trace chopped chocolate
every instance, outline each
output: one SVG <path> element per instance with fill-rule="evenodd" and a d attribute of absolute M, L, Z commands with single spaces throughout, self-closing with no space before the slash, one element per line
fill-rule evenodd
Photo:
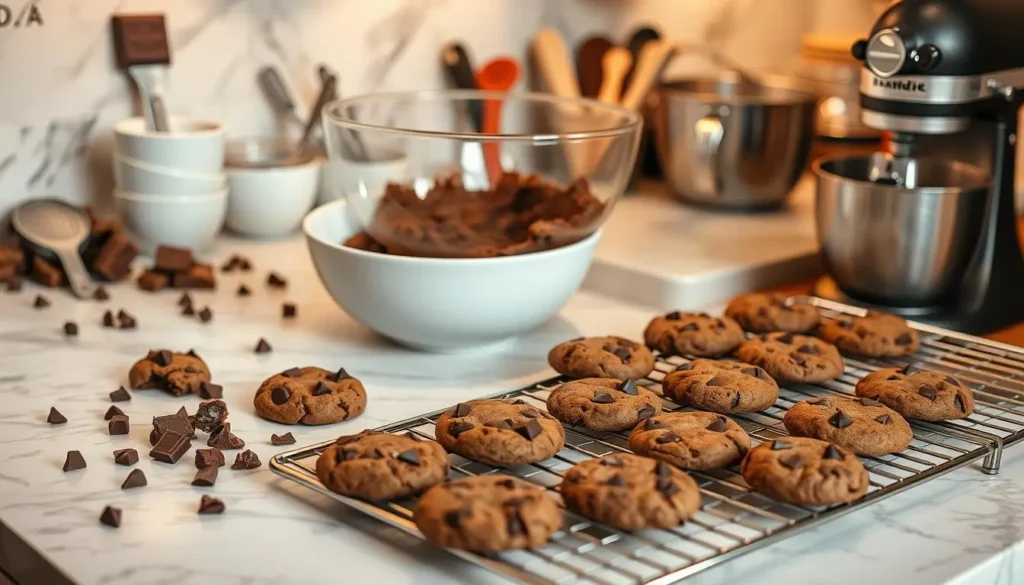
<path fill-rule="evenodd" d="M 221 265 L 221 271 L 225 273 L 230 273 L 235 271 L 238 267 L 237 256 L 233 256 L 227 261 Z"/>
<path fill-rule="evenodd" d="M 287 388 L 281 387 L 275 387 L 271 392 L 271 398 L 272 402 L 276 405 L 281 405 L 285 404 L 290 399 L 291 393 Z"/>
<path fill-rule="evenodd" d="M 148 484 L 145 474 L 141 469 L 133 469 L 128 475 L 122 484 L 120 489 L 130 489 L 147 486 Z"/>
<path fill-rule="evenodd" d="M 38 309 L 50 307 L 51 303 L 45 297 L 41 295 L 37 295 L 34 301 L 33 306 Z"/>
<path fill-rule="evenodd" d="M 312 392 L 312 396 L 317 396 L 326 395 L 331 393 L 331 389 L 322 380 L 317 382 Z"/>
<path fill-rule="evenodd" d="M 400 452 L 396 455 L 396 459 L 411 465 L 418 466 L 420 465 L 420 461 L 418 452 L 415 448 Z"/>
<path fill-rule="evenodd" d="M 614 398 L 608 393 L 603 392 L 595 394 L 591 399 L 591 402 L 599 404 L 610 404 L 615 402 Z"/>
<path fill-rule="evenodd" d="M 725 417 L 719 416 L 714 421 L 706 427 L 707 430 L 715 432 L 724 432 L 728 428 L 727 423 Z"/>
<path fill-rule="evenodd" d="M 625 481 L 620 475 L 616 474 L 607 480 L 606 485 L 618 487 L 622 487 L 626 485 Z"/>
<path fill-rule="evenodd" d="M 109 506 L 105 506 L 99 519 L 100 523 L 107 526 L 115 528 L 119 528 L 122 520 L 122 513 L 121 509 Z"/>
<path fill-rule="evenodd" d="M 889 415 L 882 415 L 880 416 L 875 418 L 874 420 L 879 423 L 883 425 L 885 425 L 889 424 L 891 419 Z"/>
<path fill-rule="evenodd" d="M 285 288 L 287 285 L 287 281 L 281 276 L 274 272 L 269 272 L 267 279 L 267 285 L 274 288 Z"/>
<path fill-rule="evenodd" d="M 129 417 L 122 415 L 114 415 L 108 423 L 108 433 L 111 435 L 125 435 L 129 434 L 130 430 Z"/>
<path fill-rule="evenodd" d="M 296 440 L 290 431 L 282 435 L 272 434 L 271 439 L 271 443 L 276 446 L 290 445 L 295 443 Z"/>
<path fill-rule="evenodd" d="M 131 396 L 129 392 L 122 386 L 117 389 L 109 394 L 110 400 L 113 402 L 122 402 L 131 400 Z"/>
<path fill-rule="evenodd" d="M 680 311 L 674 311 L 665 315 L 665 319 L 668 320 L 680 320 L 682 319 L 682 315 Z"/>
<path fill-rule="evenodd" d="M 192 305 L 193 301 L 190 295 L 186 292 L 184 292 L 179 299 L 177 304 L 181 307 L 187 307 Z"/>
<path fill-rule="evenodd" d="M 230 450 L 241 449 L 245 445 L 244 441 L 232 433 L 230 423 L 226 423 L 212 433 L 211 432 L 207 445 L 213 447 L 223 450 Z"/>
<path fill-rule="evenodd" d="M 184 306 L 180 315 L 190 317 L 195 315 L 195 310 L 192 304 Z"/>
<path fill-rule="evenodd" d="M 468 404 L 462 403 L 458 403 L 454 410 L 453 417 L 463 417 L 467 416 L 470 412 L 471 408 Z"/>
<path fill-rule="evenodd" d="M 665 424 L 652 418 L 648 418 L 643 425 L 643 430 L 648 430 L 663 429 L 668 427 Z"/>
<path fill-rule="evenodd" d="M 164 367 L 169 366 L 172 362 L 173 357 L 171 352 L 167 350 L 159 350 L 154 352 L 149 356 L 152 361 L 159 366 Z"/>
<path fill-rule="evenodd" d="M 301 372 L 300 368 L 293 367 L 281 372 L 281 375 L 285 377 L 292 378 L 300 376 Z"/>
<path fill-rule="evenodd" d="M 824 451 L 823 458 L 827 460 L 843 460 L 844 458 L 843 454 L 833 445 L 829 445 Z"/>
<path fill-rule="evenodd" d="M 51 407 L 48 416 L 46 420 L 49 424 L 53 425 L 57 425 L 67 423 L 67 418 L 58 411 L 55 407 Z"/>
<path fill-rule="evenodd" d="M 332 375 L 327 378 L 335 382 L 339 382 L 345 379 L 352 378 L 344 368 L 340 368 Z"/>
<path fill-rule="evenodd" d="M 612 467 L 623 467 L 623 464 L 621 460 L 613 457 L 603 457 L 600 461 L 601 465 Z"/>
<path fill-rule="evenodd" d="M 66 459 L 63 468 L 63 472 L 75 471 L 87 468 L 86 462 L 80 451 L 73 450 L 67 452 Z"/>
<path fill-rule="evenodd" d="M 785 344 L 792 344 L 794 340 L 794 335 L 791 333 L 786 333 L 776 338 L 775 337 L 775 341 Z M 799 349 L 801 349 L 807 346 L 803 346 Z"/>
<path fill-rule="evenodd" d="M 452 437 L 457 439 L 462 433 L 475 428 L 473 424 L 464 422 L 451 422 L 448 427 L 448 432 Z"/>
<path fill-rule="evenodd" d="M 109 407 L 104 416 L 104 420 L 110 421 L 114 416 L 126 416 L 122 410 L 116 406 L 113 405 Z"/>
<path fill-rule="evenodd" d="M 188 436 L 169 431 L 162 434 L 154 447 L 149 454 L 154 460 L 172 464 L 176 463 L 188 450 L 192 446 Z"/>
<path fill-rule="evenodd" d="M 207 467 L 199 469 L 196 473 L 191 483 L 192 486 L 201 487 L 213 487 L 216 482 L 218 474 L 218 466 L 207 466 Z"/>
<path fill-rule="evenodd" d="M 119 231 L 115 231 L 109 235 L 91 264 L 92 271 L 109 281 L 121 281 L 129 275 L 131 268 L 131 264 L 140 253 L 139 249 L 134 245 L 128 236 Z"/>
<path fill-rule="evenodd" d="M 200 397 L 203 399 L 219 399 L 223 397 L 223 387 L 224 386 L 207 382 L 200 382 Z"/>
<path fill-rule="evenodd" d="M 838 411 L 827 420 L 833 426 L 837 428 L 845 428 L 854 423 L 854 420 L 841 410 L 836 410 Z"/>
<path fill-rule="evenodd" d="M 697 331 L 699 328 L 699 324 L 691 322 L 680 328 L 681 333 L 682 332 Z"/>
<path fill-rule="evenodd" d="M 187 270 L 192 266 L 193 262 L 192 252 L 188 249 L 162 245 L 156 248 L 154 259 L 154 269 L 166 272 L 182 272 Z"/>
<path fill-rule="evenodd" d="M 120 310 L 117 316 L 119 323 L 119 327 L 122 329 L 134 329 L 137 323 L 135 318 L 123 310 Z"/>
<path fill-rule="evenodd" d="M 196 450 L 195 459 L 195 466 L 199 469 L 204 469 L 210 467 L 219 467 L 225 465 L 225 458 L 223 454 L 219 449 L 213 448 L 201 448 Z"/>
<path fill-rule="evenodd" d="M 860 401 L 863 406 L 873 407 L 882 406 L 882 404 L 880 401 L 869 398 L 861 398 Z"/>
<path fill-rule="evenodd" d="M 650 405 L 643 405 L 637 412 L 637 416 L 638 420 L 649 418 L 655 414 L 655 408 Z"/>
<path fill-rule="evenodd" d="M 254 352 L 258 354 L 264 353 L 268 353 L 272 351 L 272 349 L 268 342 L 264 338 L 260 338 L 257 344 L 254 349 Z"/>
<path fill-rule="evenodd" d="M 771 446 L 771 450 L 774 451 L 783 450 L 787 450 L 791 448 L 790 444 L 782 440 L 774 440 Z"/>
<path fill-rule="evenodd" d="M 527 422 L 514 428 L 515 431 L 526 439 L 531 441 L 542 433 L 542 428 L 536 419 L 532 419 Z"/>
<path fill-rule="evenodd" d="M 627 379 L 617 385 L 616 389 L 629 395 L 637 396 L 639 393 L 636 383 L 633 380 Z"/>
<path fill-rule="evenodd" d="M 237 454 L 234 462 L 231 466 L 231 469 L 236 470 L 248 470 L 255 469 L 261 466 L 262 464 L 256 453 L 249 449 Z"/>
<path fill-rule="evenodd" d="M 511 430 L 514 426 L 512 419 L 506 418 L 501 421 L 497 422 L 492 421 L 485 424 L 485 426 L 506 430 Z"/>
<path fill-rule="evenodd" d="M 195 427 L 203 431 L 208 433 L 213 431 L 224 423 L 228 416 L 228 410 L 224 401 L 216 399 L 206 401 L 200 404 L 195 415 Z"/>
<path fill-rule="evenodd" d="M 215 288 L 216 281 L 212 265 L 196 263 L 191 266 L 187 271 L 175 273 L 172 278 L 172 284 L 174 288 L 183 289 L 211 289 Z"/>
<path fill-rule="evenodd" d="M 52 288 L 62 286 L 65 282 L 64 274 L 60 268 L 39 256 L 35 256 L 32 260 L 32 267 L 31 274 L 34 280 L 41 285 Z"/>
<path fill-rule="evenodd" d="M 213 314 L 209 307 L 205 307 L 199 311 L 198 315 L 201 322 L 206 323 L 212 320 Z"/>
<path fill-rule="evenodd" d="M 243 284 L 240 284 L 236 292 L 237 296 L 242 297 L 246 297 L 251 296 L 251 292 L 249 288 Z"/>
<path fill-rule="evenodd" d="M 923 384 L 918 390 L 918 394 L 930 400 L 934 400 L 938 397 L 938 392 L 935 387 L 927 384 Z"/>
<path fill-rule="evenodd" d="M 115 463 L 124 466 L 131 466 L 138 462 L 139 458 L 138 453 L 134 448 L 117 449 L 113 453 Z"/>
<path fill-rule="evenodd" d="M 779 457 L 778 461 L 781 465 L 791 470 L 801 469 L 804 465 L 802 459 L 798 453 L 790 453 Z"/>
<path fill-rule="evenodd" d="M 226 508 L 224 504 L 221 500 L 203 494 L 198 511 L 198 514 L 204 515 L 215 514 L 222 514 Z"/>
<path fill-rule="evenodd" d="M 153 270 L 147 270 L 137 280 L 138 287 L 143 290 L 150 292 L 157 292 L 166 289 L 170 284 L 170 278 L 164 273 Z"/>
<path fill-rule="evenodd" d="M 655 443 L 660 444 L 665 444 L 677 442 L 681 441 L 681 437 L 673 432 L 669 431 L 662 434 L 655 439 Z"/>

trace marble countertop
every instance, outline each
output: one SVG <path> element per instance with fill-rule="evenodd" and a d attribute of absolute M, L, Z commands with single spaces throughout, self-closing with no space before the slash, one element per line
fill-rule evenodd
<path fill-rule="evenodd" d="M 198 404 L 196 397 L 175 398 L 156 391 L 134 391 L 132 401 L 120 404 L 134 423 L 130 436 L 108 436 L 102 416 L 110 404 L 106 394 L 125 383 L 129 366 L 150 348 L 196 349 L 207 361 L 229 404 L 233 429 L 265 462 L 280 449 L 269 445 L 270 434 L 291 430 L 302 446 L 548 377 L 545 353 L 555 341 L 602 332 L 638 337 L 650 314 L 586 292 L 575 296 L 556 320 L 498 352 L 481 355 L 441 356 L 420 354 L 391 345 L 355 323 L 333 304 L 315 277 L 303 243 L 297 239 L 266 244 L 224 240 L 210 257 L 220 259 L 239 251 L 255 259 L 256 272 L 221 276 L 218 291 L 195 293 L 198 306 L 210 305 L 216 316 L 205 325 L 178 315 L 176 292 L 144 293 L 127 284 L 114 286 L 108 303 L 78 302 L 62 291 L 42 291 L 54 304 L 45 310 L 33 310 L 34 284 L 18 294 L 0 293 L 0 566 L 24 585 L 70 581 L 84 585 L 350 583 L 490 585 L 506 581 L 276 476 L 265 466 L 251 472 L 223 469 L 212 493 L 227 503 L 224 516 L 199 517 L 195 513 L 202 490 L 188 485 L 194 472 L 191 452 L 176 467 L 157 463 L 145 456 L 150 417 Z M 718 566 L 686 581 L 702 585 L 731 582 L 765 585 L 902 584 L 1010 585 L 1024 580 L 1024 448 L 1010 448 L 1004 455 L 1001 474 L 991 477 L 970 466 L 769 547 Z M 271 373 L 306 364 L 346 368 L 364 381 L 370 397 L 367 411 L 356 420 L 321 428 L 287 428 L 256 418 L 250 397 L 258 384 Z M 129 469 L 112 464 L 113 449 L 138 448 L 149 487 L 123 492 L 119 487 Z M 102 312 L 123 307 L 140 321 L 136 332 L 100 328 Z M 107 503 L 123 508 L 123 524 L 118 531 L 98 525 L 98 514 Z M 88 469 L 67 474 L 60 470 L 67 450 L 82 450 Z M 271 268 L 289 278 L 286 291 L 267 289 L 262 282 Z M 299 304 L 299 319 L 283 322 L 279 307 L 285 299 Z M 44 419 L 54 405 L 70 420 L 53 428 Z M 61 325 L 71 319 L 81 326 L 79 338 L 65 339 Z M 275 350 L 259 356 L 251 350 L 262 336 Z M 255 293 L 240 299 L 233 292 L 244 281 Z"/>

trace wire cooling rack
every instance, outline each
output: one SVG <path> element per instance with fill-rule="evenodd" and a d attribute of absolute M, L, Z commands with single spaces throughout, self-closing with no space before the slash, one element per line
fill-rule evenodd
<path fill-rule="evenodd" d="M 619 531 L 566 511 L 563 529 L 543 548 L 484 555 L 452 550 L 454 554 L 525 584 L 647 585 L 671 583 L 907 489 L 980 458 L 983 473 L 997 474 L 1003 448 L 1024 438 L 1024 350 L 915 323 L 921 335 L 921 349 L 908 359 L 846 359 L 846 371 L 839 379 L 821 384 L 783 384 L 777 404 L 762 412 L 729 415 L 749 433 L 755 445 L 787 434 L 781 419 L 790 406 L 809 397 L 828 394 L 853 395 L 856 382 L 871 370 L 911 364 L 956 375 L 975 392 L 975 410 L 969 418 L 942 423 L 912 422 L 915 437 L 909 448 L 900 454 L 860 458 L 869 470 L 871 483 L 867 495 L 856 503 L 827 507 L 800 506 L 775 501 L 750 490 L 735 467 L 691 473 L 701 488 L 701 510 L 682 526 L 667 530 Z M 452 477 L 506 472 L 544 487 L 560 502 L 557 490 L 564 472 L 576 463 L 591 458 L 628 451 L 628 433 L 605 433 L 567 426 L 565 448 L 551 460 L 509 469 L 500 469 L 452 454 Z M 336 495 L 324 488 L 315 475 L 315 459 L 331 442 L 327 442 L 278 455 L 271 460 L 271 468 L 277 473 L 412 534 L 420 535 L 411 520 L 415 498 L 379 504 Z M 383 432 L 410 433 L 418 439 L 434 439 L 434 424 L 443 409 L 380 428 Z M 520 398 L 543 410 L 548 394 L 566 379 L 555 378 L 494 397 Z M 639 383 L 660 394 L 662 377 L 688 359 L 659 356 L 654 373 Z M 863 314 L 863 310 L 816 298 L 802 298 L 818 306 L 826 319 Z M 682 408 L 664 399 L 666 413 Z"/>

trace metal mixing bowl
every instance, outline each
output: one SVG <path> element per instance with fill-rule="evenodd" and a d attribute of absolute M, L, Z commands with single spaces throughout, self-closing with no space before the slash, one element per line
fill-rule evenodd
<path fill-rule="evenodd" d="M 726 208 L 771 208 L 781 206 L 807 164 L 814 131 L 817 98 L 814 94 L 796 89 L 782 80 L 771 80 L 763 85 L 740 82 L 734 78 L 724 76 L 717 78 L 678 80 L 664 84 L 659 90 L 655 112 L 655 131 L 660 163 L 676 197 L 687 202 Z"/>
<path fill-rule="evenodd" d="M 939 158 L 917 158 L 917 188 L 909 189 L 868 181 L 871 157 L 835 157 L 819 159 L 813 165 L 817 183 L 816 206 L 817 235 L 828 271 L 843 291 L 852 296 L 870 302 L 889 306 L 922 307 L 937 303 L 950 293 L 960 281 L 977 246 L 988 196 L 989 176 L 981 167 Z"/>

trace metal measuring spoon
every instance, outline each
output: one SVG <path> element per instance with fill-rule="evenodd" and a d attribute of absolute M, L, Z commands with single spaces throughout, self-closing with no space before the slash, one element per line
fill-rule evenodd
<path fill-rule="evenodd" d="M 79 209 L 56 199 L 41 199 L 26 202 L 15 209 L 12 215 L 12 222 L 15 230 L 41 254 L 45 256 L 56 256 L 60 261 L 67 276 L 72 292 L 80 298 L 90 298 L 93 292 L 91 279 L 79 253 L 79 248 L 90 233 L 90 221 L 86 214 Z"/>

